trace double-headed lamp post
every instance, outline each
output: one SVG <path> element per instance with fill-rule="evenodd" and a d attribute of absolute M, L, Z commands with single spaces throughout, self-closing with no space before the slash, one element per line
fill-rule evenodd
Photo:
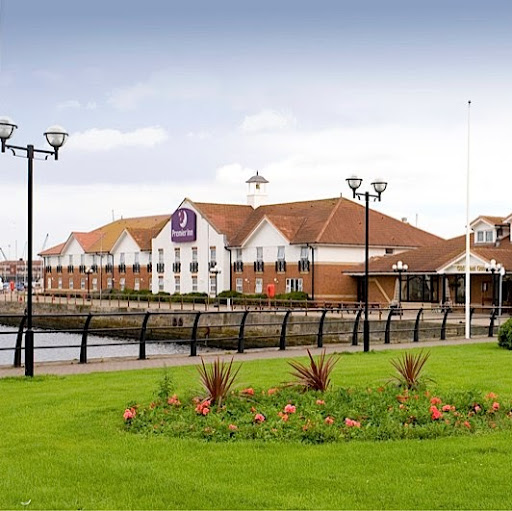
<path fill-rule="evenodd" d="M 28 267 L 27 284 L 27 304 L 26 308 L 27 318 L 27 325 L 25 337 L 25 376 L 33 376 L 34 366 L 34 335 L 32 321 L 33 314 L 32 310 L 33 270 L 33 174 L 33 161 L 36 154 L 44 155 L 44 159 L 48 159 L 51 155 L 58 161 L 58 151 L 64 144 L 68 136 L 67 132 L 61 126 L 52 126 L 46 130 L 44 134 L 47 141 L 53 150 L 36 149 L 33 145 L 19 146 L 7 144 L 17 127 L 11 119 L 7 117 L 0 117 L 0 129 L 1 151 L 4 154 L 7 148 L 16 156 L 27 157 L 28 163 L 28 205 L 27 228 L 27 263 Z"/>
<path fill-rule="evenodd" d="M 491 259 L 490 263 L 486 263 L 485 266 L 486 271 L 491 272 L 492 276 L 492 305 L 493 307 L 497 305 L 496 300 L 496 274 L 500 274 L 502 267 L 501 263 L 497 263 L 495 259 Z"/>
<path fill-rule="evenodd" d="M 407 272 L 409 266 L 400 260 L 396 262 L 398 263 L 392 265 L 392 269 L 393 271 L 398 273 L 399 283 L 399 291 L 398 306 L 399 310 L 401 308 L 402 290 L 402 274 L 403 272 Z"/>
<path fill-rule="evenodd" d="M 360 199 L 364 198 L 365 202 L 365 267 L 364 290 L 365 305 L 364 310 L 363 337 L 364 352 L 368 352 L 370 348 L 370 334 L 368 314 L 368 309 L 369 277 L 368 279 L 369 269 L 369 204 L 370 198 L 380 201 L 381 197 L 387 186 L 387 182 L 381 179 L 376 179 L 371 183 L 376 193 L 364 192 L 357 192 L 362 183 L 362 179 L 354 175 L 345 180 L 353 191 L 353 197 Z"/>

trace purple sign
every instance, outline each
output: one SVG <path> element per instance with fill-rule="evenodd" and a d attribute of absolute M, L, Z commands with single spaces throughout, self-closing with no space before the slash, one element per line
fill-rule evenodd
<path fill-rule="evenodd" d="M 186 208 L 182 208 L 177 210 L 176 210 L 172 216 L 171 223 L 171 238 L 172 242 L 188 242 L 196 240 L 196 215 L 194 211 Z"/>

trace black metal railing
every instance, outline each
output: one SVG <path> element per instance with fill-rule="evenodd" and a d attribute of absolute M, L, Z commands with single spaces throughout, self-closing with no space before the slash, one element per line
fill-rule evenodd
<path fill-rule="evenodd" d="M 174 262 L 173 265 L 173 273 L 180 273 L 181 271 L 181 263 L 179 262 Z"/>
<path fill-rule="evenodd" d="M 199 268 L 198 262 L 196 261 L 190 263 L 190 272 L 193 273 L 197 273 Z"/>
<path fill-rule="evenodd" d="M 300 259 L 298 262 L 298 266 L 299 272 L 309 272 L 310 270 L 310 261 L 307 259 Z"/>
<path fill-rule="evenodd" d="M 272 309 L 247 307 L 236 310 L 191 310 L 169 311 L 153 310 L 121 312 L 102 312 L 51 314 L 34 314 L 36 354 L 38 350 L 76 349 L 76 354 L 71 350 L 71 358 L 79 358 L 80 363 L 88 363 L 88 348 L 99 347 L 108 348 L 116 357 L 116 346 L 127 345 L 133 347 L 133 356 L 138 352 L 138 359 L 145 359 L 148 346 L 155 343 L 177 343 L 188 345 L 190 356 L 196 356 L 199 348 L 205 346 L 223 349 L 235 349 L 240 353 L 255 347 L 278 347 L 283 351 L 290 345 L 313 345 L 321 348 L 327 343 L 337 343 L 358 345 L 362 330 L 361 318 L 363 310 L 359 305 L 345 308 L 276 308 Z M 435 338 L 444 339 L 463 336 L 464 307 L 440 307 L 431 309 L 373 308 L 370 332 L 371 343 L 412 342 Z M 15 338 L 12 344 L 0 342 L 0 350 L 13 352 L 13 366 L 20 367 L 22 363 L 23 341 L 26 328 L 26 315 L 0 314 L 0 324 L 12 326 L 12 330 L 0 331 L 0 341 L 8 336 Z M 511 315 L 512 308 L 480 308 L 472 307 L 470 317 L 472 334 L 494 336 L 497 326 L 496 319 Z M 78 333 L 81 341 L 40 343 L 36 342 L 42 333 Z M 116 337 L 116 341 L 103 342 L 101 336 Z M 98 336 L 91 341 L 91 335 Z"/>
<path fill-rule="evenodd" d="M 254 271 L 257 272 L 263 272 L 264 270 L 264 261 L 258 260 L 256 261 L 254 261 Z"/>
<path fill-rule="evenodd" d="M 238 273 L 243 272 L 243 262 L 241 261 L 235 261 L 233 264 L 234 271 Z"/>
<path fill-rule="evenodd" d="M 165 263 L 157 263 L 157 273 L 164 273 L 165 269 Z"/>
<path fill-rule="evenodd" d="M 284 260 L 277 260 L 275 263 L 275 268 L 276 272 L 280 272 L 281 273 L 286 272 L 286 261 Z"/>

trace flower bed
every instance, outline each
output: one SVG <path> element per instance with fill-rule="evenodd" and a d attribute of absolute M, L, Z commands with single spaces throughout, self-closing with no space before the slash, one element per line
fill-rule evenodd
<path fill-rule="evenodd" d="M 203 439 L 217 441 L 231 441 L 257 439 L 268 441 L 293 441 L 315 443 L 355 440 L 381 440 L 415 438 L 434 438 L 443 436 L 479 434 L 497 429 L 511 428 L 512 424 L 511 403 L 506 403 L 492 393 L 485 395 L 476 391 L 453 391 L 440 394 L 431 389 L 410 390 L 393 385 L 364 389 L 335 389 L 324 392 L 310 391 L 306 392 L 290 387 L 257 390 L 250 388 L 231 392 L 219 406 L 206 399 L 173 395 L 156 401 L 147 406 L 131 405 L 124 413 L 125 428 L 131 432 Z"/>

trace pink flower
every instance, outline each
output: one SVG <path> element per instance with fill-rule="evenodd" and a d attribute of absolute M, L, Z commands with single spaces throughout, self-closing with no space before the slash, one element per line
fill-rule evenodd
<path fill-rule="evenodd" d="M 332 417 L 328 416 L 328 418 L 327 416 L 324 422 L 328 425 L 332 425 L 334 423 L 334 419 Z"/>
<path fill-rule="evenodd" d="M 125 421 L 133 419 L 135 416 L 135 412 L 133 408 L 131 409 L 126 409 L 123 415 L 123 417 Z"/>
<path fill-rule="evenodd" d="M 442 419 L 442 413 L 438 410 L 436 406 L 431 406 L 429 410 L 431 414 L 431 419 L 434 420 L 439 420 L 441 417 Z"/>
<path fill-rule="evenodd" d="M 316 402 L 317 405 L 325 405 L 325 401 L 323 400 L 317 399 Z"/>
<path fill-rule="evenodd" d="M 494 411 L 495 411 L 499 410 L 500 406 L 499 402 L 493 402 L 492 407 Z"/>
<path fill-rule="evenodd" d="M 355 427 L 359 428 L 361 426 L 360 423 L 360 422 L 353 420 L 349 418 L 345 418 L 345 425 L 348 427 Z"/>
<path fill-rule="evenodd" d="M 257 423 L 261 423 L 265 421 L 265 416 L 263 414 L 259 413 L 254 416 L 254 422 Z"/>
<path fill-rule="evenodd" d="M 474 407 L 474 412 L 479 413 L 477 412 L 481 411 L 481 407 L 477 404 L 475 404 Z"/>
<path fill-rule="evenodd" d="M 247 388 L 243 390 L 242 391 L 243 394 L 252 395 L 250 396 L 254 395 L 254 389 L 252 388 Z"/>
<path fill-rule="evenodd" d="M 466 428 L 471 429 L 471 424 L 467 421 L 466 420 L 463 424 Z"/>
<path fill-rule="evenodd" d="M 437 397 L 432 397 L 430 401 L 431 405 L 437 405 L 442 403 L 442 401 L 441 399 Z"/>
<path fill-rule="evenodd" d="M 205 416 L 210 412 L 210 409 L 206 407 L 203 407 L 201 411 L 202 415 Z"/>
<path fill-rule="evenodd" d="M 295 406 L 291 404 L 287 404 L 284 409 L 284 412 L 287 414 L 295 413 L 296 412 L 296 408 Z"/>
<path fill-rule="evenodd" d="M 181 403 L 178 398 L 176 394 L 175 394 L 167 400 L 169 405 L 177 406 L 181 405 Z"/>
<path fill-rule="evenodd" d="M 267 393 L 268 395 L 272 395 L 276 393 L 279 390 L 276 388 L 272 388 L 268 389 Z"/>
<path fill-rule="evenodd" d="M 289 418 L 289 415 L 285 413 L 281 413 L 280 415 L 283 422 L 287 422 Z"/>
<path fill-rule="evenodd" d="M 452 411 L 452 406 L 447 404 L 443 406 L 442 409 L 443 412 L 447 412 Z"/>
<path fill-rule="evenodd" d="M 495 393 L 491 392 L 490 393 L 486 395 L 486 399 L 496 399 L 498 397 Z"/>
<path fill-rule="evenodd" d="M 201 402 L 196 406 L 195 410 L 197 414 L 206 416 L 210 411 L 209 407 L 211 403 L 210 400 L 206 400 L 202 402 Z"/>
<path fill-rule="evenodd" d="M 228 430 L 235 431 L 239 428 L 234 424 L 229 424 L 228 428 L 230 429 Z"/>

